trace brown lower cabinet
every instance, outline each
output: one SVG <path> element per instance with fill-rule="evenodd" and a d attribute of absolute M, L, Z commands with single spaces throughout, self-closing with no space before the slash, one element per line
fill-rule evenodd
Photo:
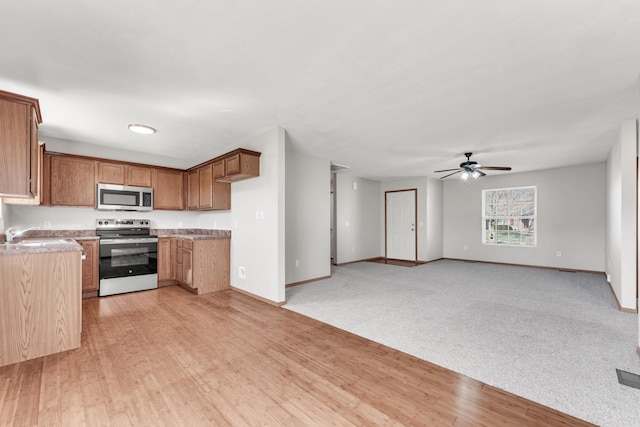
<path fill-rule="evenodd" d="M 158 238 L 158 249 L 157 268 L 159 286 L 165 282 L 173 280 L 172 274 L 171 253 L 171 238 Z"/>
<path fill-rule="evenodd" d="M 84 240 L 78 241 L 86 254 L 86 258 L 82 261 L 82 288 L 83 296 L 88 293 L 86 296 L 95 296 L 94 292 L 97 296 L 97 292 L 99 289 L 99 241 L 97 240 Z"/>
<path fill-rule="evenodd" d="M 199 294 L 209 293 L 230 288 L 230 239 L 210 238 L 199 238 L 195 239 L 175 237 L 169 238 L 159 238 L 158 253 L 158 273 L 159 287 L 176 283 Z"/>
<path fill-rule="evenodd" d="M 0 367 L 80 347 L 82 326 L 81 281 L 81 255 L 79 250 L 64 252 L 28 253 L 3 254 L 0 258 L 0 322 L 2 333 L 0 337 Z"/>

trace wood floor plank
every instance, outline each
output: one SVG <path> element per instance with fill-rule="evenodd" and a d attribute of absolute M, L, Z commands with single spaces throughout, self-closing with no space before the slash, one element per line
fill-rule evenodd
<path fill-rule="evenodd" d="M 429 363 L 290 311 L 269 305 L 233 291 L 196 296 L 174 285 L 150 291 L 83 300 L 83 322 L 82 347 L 78 349 L 0 368 L 0 425 L 204 426 L 305 425 L 493 425 L 540 425 L 557 426 L 589 424 Z"/>

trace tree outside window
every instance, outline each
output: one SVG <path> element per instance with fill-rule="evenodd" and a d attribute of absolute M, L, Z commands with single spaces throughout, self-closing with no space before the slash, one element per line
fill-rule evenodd
<path fill-rule="evenodd" d="M 536 246 L 536 208 L 537 190 L 535 186 L 524 187 L 483 190 L 483 243 L 493 245 L 524 246 Z"/>

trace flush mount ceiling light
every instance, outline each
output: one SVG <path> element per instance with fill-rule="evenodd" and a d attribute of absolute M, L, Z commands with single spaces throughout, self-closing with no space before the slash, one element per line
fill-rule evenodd
<path fill-rule="evenodd" d="M 146 125 L 140 124 L 128 124 L 128 129 L 135 133 L 144 134 L 148 135 L 157 133 L 155 128 Z"/>

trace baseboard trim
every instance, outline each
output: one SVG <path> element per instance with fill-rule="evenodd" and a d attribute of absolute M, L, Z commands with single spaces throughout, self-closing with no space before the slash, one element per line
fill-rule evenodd
<path fill-rule="evenodd" d="M 332 277 L 329 275 L 325 276 L 306 280 L 297 282 L 290 283 L 285 285 L 285 288 L 287 288 L 300 285 L 317 281 L 324 280 Z"/>
<path fill-rule="evenodd" d="M 355 263 L 364 262 L 373 262 L 381 260 L 389 259 L 390 260 L 396 260 L 392 258 L 386 258 L 382 256 L 378 256 L 378 257 L 369 258 L 352 261 L 343 263 L 336 264 L 332 264 L 336 266 L 341 266 Z M 428 261 L 419 260 L 415 261 L 419 266 L 420 265 L 438 261 L 445 259 L 446 258 L 440 258 Z M 414 261 L 404 260 L 397 260 L 399 261 L 414 262 Z"/>
<path fill-rule="evenodd" d="M 98 297 L 98 291 L 86 291 L 82 293 L 82 299 L 89 298 Z"/>
<path fill-rule="evenodd" d="M 480 263 L 498 265 L 512 266 L 543 269 L 554 270 L 564 272 L 576 272 L 596 274 L 604 274 L 604 272 L 591 270 L 572 269 L 559 267 L 543 266 L 523 264 L 510 263 L 496 262 L 476 260 L 467 259 L 449 258 L 446 257 L 442 260 L 449 260 L 466 262 L 475 263 Z"/>
<path fill-rule="evenodd" d="M 165 280 L 163 281 L 159 281 L 158 283 L 158 287 L 162 287 L 176 285 L 178 281 L 174 280 Z"/>
<path fill-rule="evenodd" d="M 337 263 L 333 265 L 340 266 L 357 263 L 362 262 L 370 261 L 374 261 L 383 258 L 381 257 L 372 257 L 374 258 L 369 258 L 357 260 L 352 261 L 343 263 Z"/>
<path fill-rule="evenodd" d="M 611 283 L 607 282 L 618 307 L 619 311 L 627 313 L 636 314 L 637 314 L 637 310 L 633 309 L 627 308 L 622 307 L 618 298 L 615 292 Z M 606 279 L 606 272 L 605 274 L 605 281 Z"/>
<path fill-rule="evenodd" d="M 230 289 L 234 291 L 250 297 L 262 302 L 263 302 L 276 307 L 280 307 L 284 305 L 286 301 L 279 302 L 275 302 L 247 291 L 237 288 L 233 286 L 230 286 Z"/>

